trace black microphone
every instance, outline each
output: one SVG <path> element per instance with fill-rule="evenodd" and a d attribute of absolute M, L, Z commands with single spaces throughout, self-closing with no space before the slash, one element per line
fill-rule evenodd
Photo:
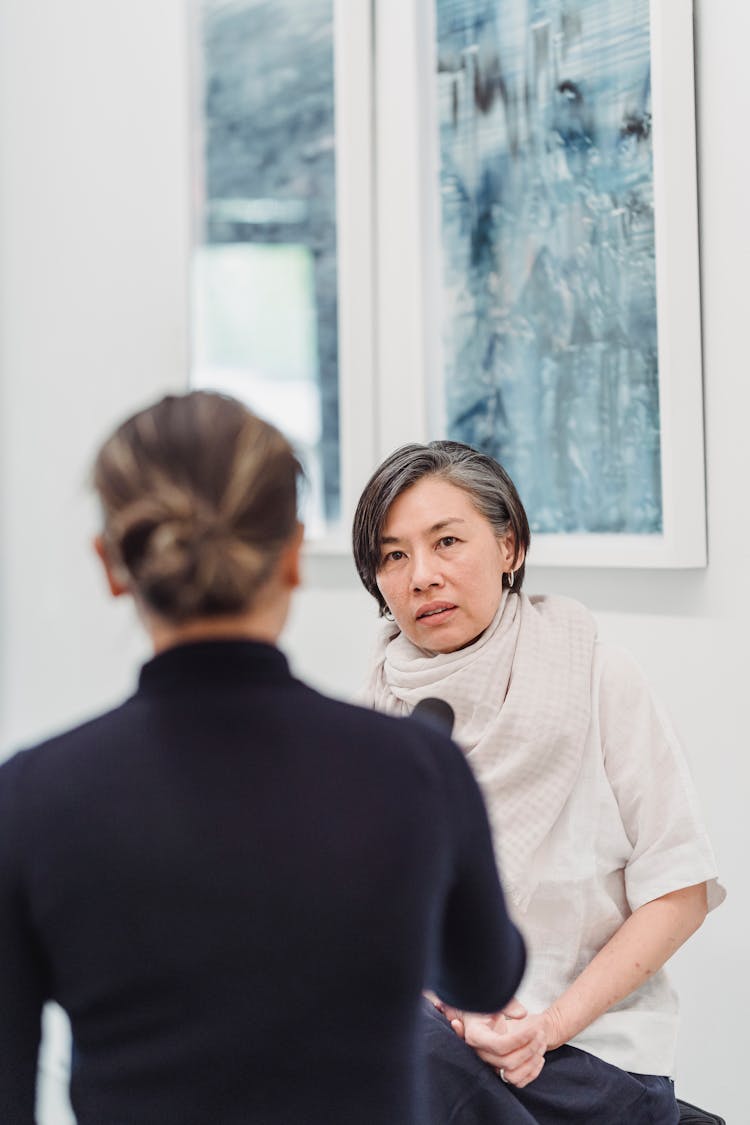
<path fill-rule="evenodd" d="M 429 697 L 419 701 L 412 711 L 411 716 L 450 737 L 452 733 L 455 716 L 452 707 L 445 701 L 436 697 Z"/>

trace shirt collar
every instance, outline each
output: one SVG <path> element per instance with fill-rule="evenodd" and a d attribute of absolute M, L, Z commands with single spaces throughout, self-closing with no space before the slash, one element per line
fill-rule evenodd
<path fill-rule="evenodd" d="M 292 678 L 286 658 L 280 650 L 270 644 L 242 639 L 219 639 L 210 641 L 191 642 L 171 647 L 156 655 L 141 668 L 137 695 L 157 695 L 176 690 L 201 686 L 218 687 L 289 682 Z"/>

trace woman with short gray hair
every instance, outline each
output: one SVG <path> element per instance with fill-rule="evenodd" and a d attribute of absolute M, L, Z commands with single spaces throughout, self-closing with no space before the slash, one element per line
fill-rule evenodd
<path fill-rule="evenodd" d="M 485 1125 L 510 1121 L 554 1125 L 563 1121 L 674 1125 L 679 1117 L 672 1081 L 677 1016 L 676 1002 L 662 966 L 724 897 L 680 749 L 637 667 L 627 655 L 597 640 L 595 621 L 582 604 L 560 597 L 528 597 L 522 588 L 531 535 L 526 514 L 512 479 L 494 459 L 455 441 L 402 446 L 380 465 L 363 491 L 353 522 L 354 559 L 361 579 L 386 619 L 365 701 L 389 713 L 406 714 L 423 698 L 440 697 L 455 711 L 455 736 L 478 780 L 490 814 L 499 866 L 516 920 L 530 944 L 529 970 L 512 1006 L 490 1018 L 451 1008 L 438 997 L 425 1013 L 431 1125 Z M 515 1067 L 518 1039 L 530 1025 L 543 1033 L 546 1065 L 534 1081 Z"/>

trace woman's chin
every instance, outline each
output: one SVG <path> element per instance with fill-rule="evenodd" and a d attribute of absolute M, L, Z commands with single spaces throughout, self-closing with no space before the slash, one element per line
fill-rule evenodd
<path fill-rule="evenodd" d="M 445 627 L 438 629 L 434 628 L 410 630 L 406 633 L 409 640 L 419 648 L 430 655 L 445 655 L 468 647 L 477 640 L 484 630 L 476 631 L 476 626 L 472 629 L 462 629 L 452 628 L 446 623 Z"/>

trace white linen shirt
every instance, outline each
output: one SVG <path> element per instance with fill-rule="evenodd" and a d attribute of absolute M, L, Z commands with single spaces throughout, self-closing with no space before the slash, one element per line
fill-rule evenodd
<path fill-rule="evenodd" d="M 544 1010 L 564 992 L 635 909 L 667 893 L 707 880 L 709 910 L 721 903 L 726 893 L 716 881 L 715 859 L 698 811 L 694 790 L 680 746 L 654 700 L 642 672 L 625 652 L 597 641 L 592 666 L 592 714 L 579 775 L 561 815 L 534 858 L 535 875 L 539 881 L 527 909 L 512 911 L 528 943 L 529 963 L 517 998 L 532 1012 Z M 678 1011 L 677 1000 L 663 969 L 574 1038 L 572 1044 L 628 1071 L 665 1075 L 673 1074 Z"/>

